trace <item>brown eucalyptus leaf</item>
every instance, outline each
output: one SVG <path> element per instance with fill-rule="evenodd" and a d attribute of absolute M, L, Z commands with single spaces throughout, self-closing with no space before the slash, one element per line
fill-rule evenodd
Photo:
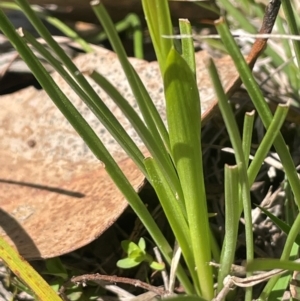
<path fill-rule="evenodd" d="M 119 216 L 127 206 L 127 202 L 110 179 L 101 163 L 96 160 L 88 148 L 54 105 L 44 91 L 38 91 L 33 88 L 27 88 L 18 92 L 0 97 L 0 201 L 1 209 L 0 224 L 2 229 L 0 233 L 16 246 L 20 253 L 27 259 L 49 258 L 69 252 L 85 245 L 103 233 Z M 80 99 L 57 73 L 53 73 L 54 80 L 84 116 L 105 144 L 137 191 L 143 185 L 144 177 L 135 165 L 126 155 Z M 93 53 L 82 55 L 75 59 L 76 65 L 83 71 L 90 71 L 95 69 L 113 83 L 136 109 L 135 101 L 116 55 L 112 52 L 98 47 Z M 165 118 L 165 112 L 162 82 L 157 62 L 148 62 L 132 58 L 130 61 L 139 74 L 161 115 Z M 206 121 L 211 115 L 216 105 L 216 101 L 204 63 L 206 52 L 196 52 L 198 84 L 201 97 L 202 113 Z M 107 95 L 91 81 L 97 92 L 145 154 L 147 151 L 126 119 Z M 230 58 L 225 57 L 215 61 L 226 89 L 231 88 L 233 79 L 237 77 L 237 73 Z"/>

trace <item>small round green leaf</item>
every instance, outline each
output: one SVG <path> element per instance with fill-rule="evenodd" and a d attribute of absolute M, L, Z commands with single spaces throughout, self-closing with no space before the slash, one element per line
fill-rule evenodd
<path fill-rule="evenodd" d="M 131 258 L 125 258 L 123 259 L 122 259 L 117 262 L 117 266 L 120 268 L 127 269 L 132 268 L 140 264 L 140 262 L 138 262 Z"/>

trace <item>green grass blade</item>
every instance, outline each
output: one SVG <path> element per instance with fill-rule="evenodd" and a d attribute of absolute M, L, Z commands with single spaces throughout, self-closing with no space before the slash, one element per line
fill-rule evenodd
<path fill-rule="evenodd" d="M 279 105 L 276 111 L 273 119 L 263 139 L 260 144 L 252 161 L 248 170 L 249 182 L 251 186 L 253 184 L 261 166 L 276 138 L 280 132 L 281 127 L 283 124 L 288 113 L 289 107 L 288 105 Z"/>
<path fill-rule="evenodd" d="M 226 276 L 230 274 L 232 265 L 234 263 L 236 246 L 237 241 L 239 218 L 240 217 L 238 207 L 239 209 L 239 170 L 237 166 L 230 166 L 226 165 L 225 168 L 225 235 L 222 247 L 220 266 L 218 277 L 218 286 L 217 290 L 219 293 L 223 286 L 223 282 Z"/>
<path fill-rule="evenodd" d="M 290 271 L 300 271 L 300 263 L 299 263 L 292 261 L 276 259 L 262 258 L 264 259 L 256 259 L 251 262 L 247 263 L 247 267 L 246 267 L 248 271 L 262 271 L 267 270 L 280 269 Z"/>
<path fill-rule="evenodd" d="M 283 297 L 286 290 L 290 282 L 291 278 L 291 273 L 289 273 L 285 275 L 281 275 L 280 277 L 274 286 L 269 298 L 271 299 L 269 300 L 274 300 L 279 301 L 283 300 Z M 292 260 L 299 258 L 299 246 L 296 244 L 294 244 L 292 249 L 291 254 L 289 259 Z"/>
<path fill-rule="evenodd" d="M 258 206 L 264 213 L 265 214 L 270 218 L 275 225 L 285 233 L 288 235 L 291 229 L 291 226 L 286 223 L 282 220 L 275 216 L 264 208 L 259 206 Z M 299 247 L 300 245 L 300 235 L 298 235 L 295 240 L 295 242 Z"/>
<path fill-rule="evenodd" d="M 234 40 L 227 26 L 224 22 L 218 22 L 217 29 L 225 44 L 230 55 L 234 58 L 234 62 L 244 84 L 265 127 L 269 127 L 273 117 L 267 105 L 264 100 L 262 93 L 251 72 L 246 62 Z M 279 155 L 295 197 L 298 207 L 300 207 L 300 190 L 299 179 L 290 154 L 286 146 L 283 138 L 281 134 L 279 134 L 274 141 L 274 145 Z M 281 258 L 284 260 L 288 259 L 294 242 L 298 234 L 298 230 L 300 227 L 300 214 L 296 219 L 288 236 Z M 261 298 L 264 299 L 268 298 L 269 294 L 277 280 L 277 277 L 270 280 L 264 289 Z"/>
<path fill-rule="evenodd" d="M 252 74 L 250 69 L 234 40 L 227 26 L 224 22 L 218 22 L 217 29 L 223 40 L 230 54 L 234 59 L 235 65 L 247 90 L 262 121 L 266 128 L 268 128 L 273 118 L 273 116 L 270 110 L 265 101 L 261 91 Z M 280 133 L 276 138 L 274 142 L 275 147 L 279 155 L 286 172 L 289 181 L 292 187 L 294 193 L 296 197 L 296 202 L 300 208 L 300 189 L 299 180 L 290 154 Z"/>
<path fill-rule="evenodd" d="M 160 154 L 159 157 L 163 157 L 164 155 L 162 152 L 161 146 L 158 143 L 142 120 L 133 108 L 129 104 L 128 102 L 121 94 L 107 79 L 97 72 L 93 71 L 89 76 L 106 92 L 122 111 L 145 144 L 150 153 L 155 155 L 156 154 Z M 144 174 L 147 176 L 147 173 Z"/>
<path fill-rule="evenodd" d="M 129 13 L 123 20 L 114 24 L 115 28 L 115 30 L 119 33 L 120 33 L 127 30 L 133 30 L 134 56 L 137 58 L 143 59 L 144 57 L 143 44 L 143 35 L 141 22 L 139 16 L 133 13 Z M 105 31 L 101 31 L 101 32 L 90 38 L 88 40 L 90 43 L 99 44 L 108 38 L 108 37 Z"/>
<path fill-rule="evenodd" d="M 31 289 L 35 296 L 38 300 L 47 301 L 63 301 L 57 294 L 46 282 L 35 270 L 30 264 L 21 257 L 16 250 L 9 245 L 1 236 L 0 238 L 0 257 L 15 275 L 27 285 Z"/>
<path fill-rule="evenodd" d="M 173 160 L 179 177 L 183 192 L 189 225 L 192 245 L 199 281 L 201 296 L 209 300 L 213 297 L 212 268 L 206 264 L 211 260 L 211 258 L 208 217 L 202 165 L 202 154 L 200 136 L 201 131 L 200 110 L 200 102 L 198 88 L 193 74 L 189 66 L 176 50 L 172 48 L 166 62 L 166 69 L 164 75 L 164 82 L 167 107 L 167 118 L 169 129 L 170 140 Z"/>
<path fill-rule="evenodd" d="M 191 36 L 188 38 L 182 38 L 181 42 L 182 44 L 182 56 L 190 67 L 190 68 L 196 78 L 196 67 L 195 58 L 194 43 L 192 37 L 192 29 L 190 23 L 187 19 L 179 19 L 179 23 L 180 33 L 182 35 Z"/>
<path fill-rule="evenodd" d="M 102 23 L 104 28 L 115 51 L 118 55 L 121 64 L 134 94 L 144 119 L 151 133 L 156 140 L 158 145 L 165 145 L 161 149 L 160 154 L 151 154 L 156 158 L 159 165 L 169 177 L 169 182 L 174 192 L 179 194 L 179 197 L 182 197 L 182 192 L 178 183 L 178 179 L 171 161 L 168 154 L 167 150 L 169 150 L 169 139 L 167 131 L 162 119 L 149 95 L 140 79 L 132 67 L 127 58 L 125 51 L 110 19 L 103 5 L 97 1 L 93 1 L 93 8 L 97 16 Z M 162 152 L 163 156 L 159 156 Z"/>
<path fill-rule="evenodd" d="M 243 208 L 245 220 L 246 244 L 246 256 L 248 260 L 252 260 L 254 255 L 253 235 L 252 228 L 251 202 L 250 195 L 250 187 L 248 178 L 247 173 L 247 168 L 245 160 L 245 156 L 243 152 L 242 142 L 236 121 L 233 113 L 223 88 L 214 63 L 212 59 L 210 59 L 207 64 L 209 73 L 214 87 L 215 93 L 217 97 L 220 110 L 230 138 L 231 143 L 235 152 L 236 163 L 239 167 L 240 187 L 240 205 L 239 214 L 241 214 Z M 246 289 L 246 300 L 252 300 L 252 288 L 250 287 Z"/>
<path fill-rule="evenodd" d="M 243 57 L 240 53 L 225 25 L 223 24 L 222 26 L 218 26 L 219 33 L 221 34 L 222 38 L 228 45 L 228 49 L 231 55 L 235 57 L 234 61 L 244 83 L 256 108 L 266 127 L 269 126 L 272 119 L 272 115 L 269 109 L 265 103 L 262 94 L 249 69 Z M 300 189 L 299 180 L 290 155 L 288 150 L 280 133 L 276 138 L 274 144 L 283 164 L 287 176 L 295 196 L 295 199 L 299 208 L 300 200 Z M 297 237 L 300 224 L 300 216 L 298 216 L 295 221 L 289 234 L 282 254 L 282 259 L 286 259 L 288 258 L 295 239 Z M 269 281 L 262 294 L 261 297 L 265 299 L 269 294 L 277 280 L 276 277 Z"/>
<path fill-rule="evenodd" d="M 110 42 L 119 59 L 125 74 L 133 92 L 135 96 L 139 107 L 146 123 L 153 135 L 159 142 L 162 138 L 161 146 L 162 144 L 169 145 L 169 141 L 167 132 L 162 120 L 158 112 L 144 86 L 129 62 L 126 53 L 118 35 L 110 18 L 103 4 L 97 1 L 92 2 L 94 12 L 101 23 L 108 36 Z"/>
<path fill-rule="evenodd" d="M 253 125 L 254 121 L 255 113 L 253 110 L 252 112 L 248 113 L 245 114 L 244 124 L 243 128 L 242 141 L 242 146 L 244 154 L 246 167 L 249 163 L 249 158 L 251 147 L 252 136 L 253 130 Z"/>
<path fill-rule="evenodd" d="M 191 274 L 194 283 L 198 283 L 197 275 L 195 269 L 195 263 L 194 258 L 191 247 L 191 240 L 188 226 L 187 222 L 185 209 L 181 203 L 175 198 L 167 183 L 163 174 L 156 164 L 154 159 L 148 157 L 145 161 L 145 165 L 154 188 L 160 201 L 160 203 L 166 215 L 168 221 L 171 227 L 177 241 L 182 251 L 182 253 Z M 194 293 L 194 289 L 188 287 L 189 289 L 189 294 Z"/>
<path fill-rule="evenodd" d="M 0 28 L 6 35 L 10 37 L 10 41 L 20 54 L 49 96 L 85 142 L 98 159 L 103 162 L 106 170 L 118 188 L 122 193 L 138 216 L 148 231 L 166 259 L 167 262 L 171 263 L 171 258 L 172 250 L 160 230 L 158 226 L 144 204 L 114 160 L 104 146 L 97 136 L 75 108 L 64 95 L 48 73 L 40 63 L 30 49 L 16 33 L 14 29 L 0 9 Z M 179 273 L 179 278 L 183 283 L 186 276 L 182 269 Z"/>
<path fill-rule="evenodd" d="M 164 36 L 169 36 L 173 34 L 173 29 L 170 14 L 170 12 L 167 0 L 142 0 L 142 4 L 144 13 L 156 55 L 160 68 L 162 75 L 164 72 L 167 57 L 169 52 L 173 45 L 172 39 L 162 38 Z"/>
<path fill-rule="evenodd" d="M 66 23 L 54 17 L 50 16 L 45 16 L 45 20 L 47 21 L 62 32 L 64 35 L 70 38 L 75 42 L 79 44 L 85 52 L 93 52 L 94 50 L 90 44 L 85 41 L 82 37 L 80 37 L 78 33 L 68 26 L 67 27 Z"/>
<path fill-rule="evenodd" d="M 282 7 L 288 24 L 289 30 L 292 35 L 299 36 L 300 34 L 295 18 L 292 6 L 290 0 L 281 0 Z M 294 50 L 297 62 L 297 65 L 300 66 L 300 41 L 292 40 Z M 299 76 L 298 79 L 299 81 Z"/>

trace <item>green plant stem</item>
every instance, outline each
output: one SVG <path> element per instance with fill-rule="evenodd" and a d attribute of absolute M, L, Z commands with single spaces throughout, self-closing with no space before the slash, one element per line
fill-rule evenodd
<path fill-rule="evenodd" d="M 250 69 L 235 42 L 227 26 L 224 22 L 218 22 L 217 29 L 227 47 L 229 53 L 234 59 L 233 61 L 248 92 L 265 127 L 269 127 L 273 117 L 270 110 L 265 102 L 261 91 L 252 74 Z M 274 145 L 280 157 L 283 166 L 292 189 L 295 196 L 295 201 L 300 209 L 300 184 L 296 169 L 295 169 L 293 161 L 287 147 L 281 134 L 278 134 L 274 141 Z M 300 215 L 298 215 L 287 238 L 281 258 L 281 259 L 286 260 L 288 259 L 294 242 L 300 227 Z M 269 294 L 273 286 L 277 280 L 275 277 L 269 281 L 262 294 L 264 298 Z"/>
<path fill-rule="evenodd" d="M 93 47 L 88 43 L 81 37 L 80 38 L 79 34 L 68 26 L 62 21 L 54 17 L 50 16 L 44 16 L 45 20 L 47 21 L 58 29 L 65 35 L 70 38 L 75 42 L 79 44 L 85 52 L 89 53 L 94 51 Z"/>
<path fill-rule="evenodd" d="M 244 124 L 243 128 L 242 143 L 243 151 L 244 153 L 246 166 L 248 166 L 251 147 L 252 136 L 253 130 L 254 117 L 255 113 L 253 110 L 252 112 L 248 113 L 245 114 Z M 251 186 L 251 182 L 249 180 L 250 184 Z"/>
<path fill-rule="evenodd" d="M 119 92 L 109 83 L 107 79 L 105 79 L 100 73 L 94 72 L 89 76 L 98 83 L 101 87 L 111 98 L 118 106 L 126 116 L 142 140 L 145 144 L 150 153 L 158 153 L 161 151 L 159 146 L 156 144 L 155 137 L 153 137 L 146 126 L 138 115 Z M 184 205 L 183 207 L 183 202 L 179 202 L 182 206 L 182 214 L 186 217 L 186 211 Z M 151 184 L 151 178 L 150 178 L 147 172 L 144 174 Z M 173 189 L 173 198 L 176 199 L 176 194 L 175 196 Z M 144 165 L 141 170 L 144 171 Z M 168 182 L 169 187 L 171 187 Z"/>
<path fill-rule="evenodd" d="M 288 105 L 279 105 L 276 111 L 273 119 L 262 141 L 259 146 L 253 159 L 248 170 L 248 176 L 250 185 L 253 184 L 262 164 L 274 141 L 280 131 L 280 129 L 285 120 L 288 113 L 289 107 Z"/>
<path fill-rule="evenodd" d="M 241 210 L 243 207 L 245 222 L 246 244 L 246 256 L 247 260 L 252 260 L 254 255 L 253 235 L 252 228 L 251 202 L 250 195 L 250 187 L 247 174 L 247 168 L 245 160 L 245 156 L 243 152 L 242 143 L 237 125 L 235 120 L 234 115 L 229 104 L 223 88 L 215 66 L 211 58 L 207 64 L 209 72 L 214 88 L 217 97 L 219 102 L 219 107 L 223 117 L 232 145 L 234 149 L 235 153 L 236 162 L 239 167 L 239 178 L 241 198 L 240 204 L 239 215 L 241 214 Z M 246 289 L 246 295 L 245 300 L 252 301 L 252 287 Z M 251 276 L 250 272 L 247 276 Z"/>
<path fill-rule="evenodd" d="M 217 290 L 219 293 L 223 286 L 223 282 L 226 276 L 230 274 L 232 265 L 234 263 L 239 221 L 239 189 L 238 191 L 239 183 L 239 169 L 236 165 L 232 167 L 227 165 L 225 167 L 225 235 L 222 247 L 222 251 L 221 255 L 220 266 L 218 277 L 218 286 Z"/>
<path fill-rule="evenodd" d="M 150 179 L 160 201 L 160 203 L 166 215 L 168 221 L 182 251 L 183 256 L 187 265 L 194 283 L 197 284 L 198 280 L 197 274 L 195 270 L 195 262 L 194 257 L 192 251 L 191 243 L 191 239 L 187 222 L 185 208 L 182 208 L 182 204 L 175 198 L 166 181 L 164 175 L 158 167 L 154 159 L 148 157 L 145 161 L 145 165 L 149 174 Z"/>
<path fill-rule="evenodd" d="M 111 20 L 103 4 L 97 1 L 92 2 L 92 7 L 95 13 L 102 25 L 109 39 L 111 44 L 119 59 L 128 81 L 135 96 L 140 109 L 143 116 L 147 125 L 152 133 L 160 143 L 157 144 L 163 145 L 165 143 L 167 146 L 169 143 L 168 134 L 161 118 L 159 114 L 143 84 L 132 67 L 128 60 L 127 55 Z M 160 141 L 160 134 L 162 134 L 164 138 Z M 159 135 L 158 128 L 160 132 Z M 144 91 L 140 90 L 143 89 Z"/>

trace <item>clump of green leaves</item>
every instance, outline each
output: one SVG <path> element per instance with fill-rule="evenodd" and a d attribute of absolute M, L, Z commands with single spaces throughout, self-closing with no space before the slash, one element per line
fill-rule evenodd
<path fill-rule="evenodd" d="M 249 68 L 232 37 L 226 22 L 218 22 L 217 28 L 227 49 L 234 62 L 263 123 L 268 130 L 261 144 L 261 151 L 257 151 L 255 158 L 248 169 L 248 156 L 250 152 L 253 119 L 244 136 L 240 138 L 235 120 L 214 66 L 213 62 L 208 63 L 221 110 L 235 153 L 237 165 L 233 168 L 228 168 L 227 184 L 225 205 L 234 200 L 237 205 L 226 213 L 228 235 L 223 246 L 219 249 L 209 228 L 201 151 L 201 138 L 200 101 L 196 82 L 192 43 L 182 43 L 181 53 L 174 49 L 174 40 L 163 38 L 174 34 L 167 0 L 141 0 L 164 82 L 168 123 L 167 130 L 142 82 L 130 64 L 114 27 L 102 3 L 93 0 L 93 8 L 104 28 L 114 50 L 118 56 L 143 117 L 142 121 L 137 114 L 115 90 L 109 94 L 128 118 L 150 152 L 150 158 L 145 159 L 132 142 L 126 132 L 120 130 L 120 125 L 113 115 L 108 118 L 109 112 L 102 101 L 75 66 L 55 42 L 24 1 L 15 0 L 38 30 L 40 34 L 55 53 L 68 72 L 64 72 L 59 64 L 55 66 L 58 72 L 70 83 L 128 154 L 141 169 L 156 191 L 162 207 L 181 249 L 189 274 L 179 265 L 177 271 L 177 276 L 187 295 L 196 295 L 211 301 L 215 297 L 213 271 L 208 262 L 221 257 L 221 268 L 229 271 L 234 258 L 234 253 L 237 237 L 239 217 L 243 210 L 247 228 L 246 237 L 247 259 L 252 259 L 254 255 L 251 217 L 250 188 L 267 153 L 273 143 L 280 157 L 296 201 L 300 204 L 299 180 L 290 155 L 279 131 L 279 125 L 284 121 L 279 118 L 288 108 L 278 108 L 278 113 L 273 116 L 266 104 L 260 89 L 254 79 Z M 0 28 L 9 38 L 42 86 L 99 160 L 104 163 L 106 170 L 140 219 L 165 258 L 166 263 L 171 263 L 172 249 L 145 205 L 130 184 L 97 135 L 89 126 L 77 110 L 43 68 L 27 45 L 30 36 L 20 38 L 0 10 Z M 164 269 L 164 265 L 157 262 L 146 251 L 145 239 L 141 238 L 137 244 L 130 241 L 122 241 L 122 247 L 128 256 L 118 261 L 117 266 L 124 268 L 131 268 L 145 261 L 156 270 Z M 281 259 L 287 260 L 297 236 L 300 223 L 300 214 L 290 230 Z M 19 271 L 25 282 L 40 294 L 44 300 L 50 300 L 45 292 L 47 288 L 39 291 L 40 286 L 30 282 L 31 276 Z M 14 264 L 18 258 L 12 261 L 8 255 L 11 250 L 4 246 L 2 256 L 11 269 L 18 269 Z M 263 299 L 267 299 L 274 286 L 275 277 L 264 290 Z M 106 83 L 98 84 L 106 91 L 112 91 L 113 87 Z M 219 273 L 219 289 L 221 289 L 225 274 Z M 248 288 L 245 300 L 252 300 L 252 291 Z M 62 276 L 60 269 L 52 271 L 57 276 Z M 50 301 L 60 299 L 55 294 Z M 34 47 L 39 51 L 38 43 Z M 286 4 L 290 2 L 281 0 Z"/>
<path fill-rule="evenodd" d="M 127 269 L 135 267 L 144 262 L 148 263 L 151 268 L 155 270 L 163 270 L 166 266 L 162 263 L 156 262 L 150 254 L 146 252 L 146 244 L 145 240 L 142 236 L 139 240 L 138 244 L 135 243 L 129 240 L 125 240 L 121 242 L 122 249 L 127 253 L 127 257 L 122 259 L 117 262 L 117 266 L 120 268 Z"/>

